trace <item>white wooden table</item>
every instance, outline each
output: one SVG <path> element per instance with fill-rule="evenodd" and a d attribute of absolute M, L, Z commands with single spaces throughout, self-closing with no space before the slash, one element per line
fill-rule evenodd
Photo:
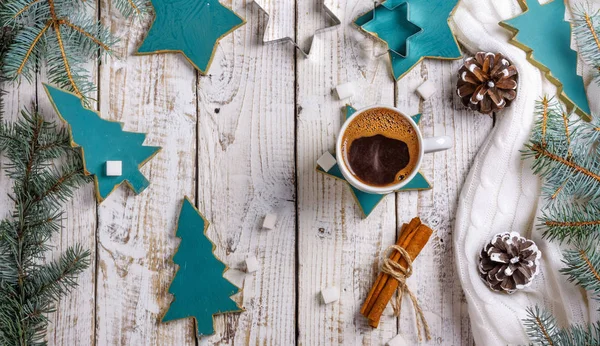
<path fill-rule="evenodd" d="M 103 117 L 124 122 L 126 130 L 149 133 L 146 143 L 164 148 L 143 170 L 153 184 L 138 197 L 122 187 L 97 207 L 90 186 L 80 190 L 68 207 L 63 233 L 55 241 L 57 253 L 78 242 L 92 250 L 92 266 L 79 278 L 80 288 L 60 303 L 52 316 L 48 339 L 50 345 L 328 345 L 382 345 L 401 331 L 410 343 L 416 340 L 413 311 L 408 304 L 400 321 L 387 310 L 378 329 L 371 329 L 358 311 L 378 271 L 381 251 L 394 242 L 399 225 L 417 215 L 436 232 L 415 263 L 415 273 L 408 282 L 423 306 L 434 337 L 429 345 L 455 345 L 472 344 L 467 308 L 455 270 L 451 235 L 459 192 L 471 162 L 492 125 L 492 119 L 464 111 L 453 91 L 459 62 L 426 60 L 396 84 L 390 76 L 387 57 L 378 60 L 362 57 L 357 38 L 361 34 L 349 23 L 372 6 L 369 0 L 334 0 L 334 11 L 340 15 L 343 26 L 315 37 L 312 56 L 306 60 L 288 44 L 263 45 L 261 41 L 267 19 L 250 0 L 224 1 L 249 22 L 221 41 L 208 76 L 198 75 L 180 54 L 133 56 L 151 21 L 151 16 L 141 22 L 123 19 L 107 0 L 97 3 L 100 19 L 123 40 L 115 52 L 122 58 L 108 60 L 99 66 L 91 65 L 98 86 L 97 103 Z M 325 150 L 332 150 L 342 120 L 341 109 L 344 103 L 331 94 L 334 86 L 349 81 L 359 83 L 361 92 L 350 101 L 356 108 L 376 104 L 395 105 L 408 114 L 423 113 L 422 128 L 425 135 L 453 135 L 456 144 L 452 150 L 427 156 L 422 170 L 435 187 L 431 191 L 403 193 L 386 197 L 368 219 L 363 219 L 346 184 L 315 172 L 315 161 Z M 216 334 L 196 340 L 192 319 L 163 324 L 158 321 L 172 299 L 166 291 L 177 267 L 169 260 L 179 241 L 174 235 L 179 206 L 185 194 L 196 200 L 198 207 L 212 223 L 207 235 L 217 244 L 216 254 L 233 269 L 225 275 L 244 290 L 235 298 L 247 312 L 216 317 Z M 288 23 L 303 44 L 328 21 L 318 0 L 298 0 Z M 18 110 L 35 100 L 46 117 L 56 117 L 40 84 L 46 77 L 40 74 L 37 83 L 14 85 L 6 98 L 8 119 L 14 118 Z M 341 289 L 341 300 L 326 307 L 320 303 L 319 290 L 332 284 Z M 435 83 L 439 92 L 425 103 L 413 92 L 427 78 Z M 263 268 L 252 276 L 241 272 L 247 254 L 256 254 Z M 277 229 L 269 231 L 259 229 L 265 213 L 278 213 Z M 7 191 L 10 181 L 1 176 L 2 191 Z M 0 196 L 0 205 L 9 206 L 4 192 Z"/>

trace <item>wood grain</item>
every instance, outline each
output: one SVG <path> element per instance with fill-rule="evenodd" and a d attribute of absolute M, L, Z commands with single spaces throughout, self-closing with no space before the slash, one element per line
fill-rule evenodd
<path fill-rule="evenodd" d="M 202 339 L 201 344 L 213 344 L 292 345 L 295 338 L 295 234 L 294 107 L 295 53 L 292 46 L 283 44 L 261 45 L 262 23 L 250 20 L 248 24 L 221 41 L 210 75 L 199 78 L 198 87 L 198 192 L 199 208 L 212 223 L 207 234 L 217 245 L 216 255 L 232 268 L 227 276 L 244 291 L 235 298 L 247 310 L 243 313 L 219 316 L 215 319 L 217 334 Z M 227 4 L 245 18 L 256 18 L 262 14 L 253 3 L 237 0 Z M 245 274 L 244 260 L 251 255 L 257 256 L 261 270 L 252 274 Z M 270 213 L 277 215 L 276 229 L 271 230 L 261 229 L 264 216 Z"/>
<path fill-rule="evenodd" d="M 138 197 L 122 186 L 101 205 L 95 208 L 91 186 L 80 190 L 68 208 L 64 232 L 54 240 L 57 252 L 78 242 L 92 249 L 95 264 L 80 277 L 81 286 L 57 307 L 48 335 L 49 345 L 383 345 L 400 331 L 409 342 L 416 342 L 415 318 L 407 301 L 400 321 L 387 308 L 378 329 L 372 329 L 358 311 L 379 271 L 380 253 L 396 240 L 398 225 L 417 215 L 436 232 L 415 263 L 415 273 L 407 282 L 422 303 L 434 337 L 430 345 L 473 344 L 465 301 L 455 274 L 451 232 L 460 188 L 478 148 L 492 126 L 492 119 L 463 110 L 454 92 L 458 62 L 426 60 L 396 84 L 390 74 L 388 56 L 376 58 L 360 49 L 360 42 L 366 37 L 353 27 L 352 20 L 371 8 L 372 3 L 360 0 L 325 0 L 342 21 L 342 26 L 314 37 L 311 57 L 305 58 L 289 44 L 262 44 L 267 18 L 250 0 L 222 0 L 249 23 L 221 40 L 209 74 L 200 77 L 179 54 L 132 56 L 153 19 L 125 20 L 106 0 L 99 5 L 101 20 L 123 39 L 116 51 L 119 58 L 103 61 L 97 71 L 99 108 L 104 118 L 123 121 L 126 130 L 148 133 L 147 144 L 163 146 L 163 150 L 141 170 L 151 181 L 150 187 Z M 369 217 L 364 219 L 346 184 L 315 172 L 315 162 L 326 150 L 332 151 L 343 119 L 341 109 L 347 102 L 358 108 L 375 104 L 395 105 L 408 114 L 423 113 L 421 128 L 426 136 L 453 135 L 454 149 L 426 156 L 421 170 L 434 186 L 431 191 L 403 193 L 386 197 Z M 211 223 L 207 234 L 217 244 L 216 255 L 232 268 L 225 276 L 244 290 L 233 298 L 246 308 L 246 312 L 216 317 L 216 335 L 196 339 L 194 321 L 187 319 L 164 324 L 158 322 L 172 300 L 167 290 L 177 265 L 169 261 L 179 241 L 175 236 L 175 223 L 184 194 L 190 196 Z M 266 29 L 272 32 L 292 32 L 306 49 L 315 30 L 332 24 L 322 8 L 323 0 L 287 2 L 288 10 L 272 20 L 284 27 Z M 7 96 L 7 119 L 15 119 L 16 111 L 38 99 L 41 110 L 53 114 L 38 83 L 12 85 Z M 351 81 L 358 83 L 360 94 L 340 102 L 332 91 L 336 85 Z M 435 96 L 424 102 L 413 91 L 428 78 L 439 88 Z M 333 285 L 341 290 L 340 300 L 327 306 L 321 303 L 320 290 Z M 244 274 L 244 258 L 255 254 L 262 268 L 255 274 Z M 262 219 L 267 212 L 279 215 L 276 230 L 261 230 Z M 0 193 L 3 214 L 10 205 L 5 193 Z M 0 174 L 2 192 L 9 190 L 10 182 Z"/>
<path fill-rule="evenodd" d="M 159 323 L 172 298 L 167 290 L 176 266 L 170 261 L 179 241 L 175 236 L 175 225 L 184 195 L 195 198 L 196 169 L 195 165 L 197 112 L 196 73 L 183 56 L 176 54 L 164 54 L 145 56 L 132 56 L 147 29 L 150 17 L 144 23 L 124 19 L 110 8 L 108 3 L 103 3 L 102 20 L 123 40 L 116 52 L 121 56 L 120 60 L 112 59 L 100 68 L 100 110 L 104 118 L 124 122 L 124 130 L 148 133 L 145 144 L 161 146 L 162 150 L 141 170 L 151 182 L 151 186 L 137 197 L 123 185 L 98 207 L 97 249 L 98 253 L 97 284 L 96 345 L 195 345 L 195 328 L 192 319 L 179 320 L 166 324 Z"/>
<path fill-rule="evenodd" d="M 377 103 L 393 104 L 394 84 L 387 72 L 383 61 L 363 58 L 356 38 L 363 38 L 351 25 L 351 20 L 369 9 L 370 3 L 349 0 L 331 2 L 331 8 L 344 20 L 341 29 L 324 33 L 314 38 L 310 59 L 298 58 L 297 78 L 298 102 L 297 148 L 298 192 L 298 254 L 299 258 L 298 277 L 298 345 L 327 345 L 332 344 L 355 345 L 382 345 L 396 334 L 395 319 L 388 313 L 384 314 L 380 328 L 373 330 L 359 313 L 360 307 L 378 273 L 379 253 L 395 241 L 395 201 L 393 196 L 384 199 L 368 219 L 364 219 L 346 184 L 315 172 L 315 161 L 326 151 L 333 152 L 338 131 L 343 120 L 342 109 L 346 102 L 337 99 L 331 91 L 337 85 L 351 81 L 356 82 L 361 92 L 349 101 L 353 106 L 360 108 Z M 301 42 L 311 36 L 323 19 L 322 2 L 310 0 L 298 2 L 298 36 Z M 328 286 L 337 286 L 341 292 L 340 301 L 327 305 L 321 302 L 320 291 Z"/>
<path fill-rule="evenodd" d="M 456 72 L 460 66 L 460 61 L 425 60 L 398 83 L 397 94 L 397 107 L 410 114 L 423 113 L 420 126 L 425 137 L 446 135 L 454 138 L 454 146 L 451 150 L 426 155 L 421 170 L 434 186 L 432 190 L 420 192 L 397 193 L 397 213 L 399 222 L 406 222 L 415 215 L 419 215 L 423 222 L 435 231 L 428 244 L 414 264 L 414 274 L 407 282 L 412 291 L 416 292 L 431 329 L 432 339 L 427 345 L 452 345 L 467 344 L 472 340 L 466 303 L 455 269 L 451 232 L 454 224 L 454 217 L 459 193 L 471 163 L 480 146 L 493 124 L 492 118 L 463 109 L 459 99 L 455 96 Z M 399 326 L 399 330 L 407 340 L 417 341 L 417 334 L 412 306 L 404 310 Z M 436 94 L 425 102 L 412 92 L 423 82 L 429 79 L 437 86 Z M 411 305 L 405 299 L 405 306 Z"/>

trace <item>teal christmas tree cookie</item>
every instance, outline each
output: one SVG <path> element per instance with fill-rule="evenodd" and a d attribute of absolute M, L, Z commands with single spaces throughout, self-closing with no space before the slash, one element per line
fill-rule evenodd
<path fill-rule="evenodd" d="M 219 260 L 213 253 L 215 246 L 206 235 L 209 223 L 194 206 L 190 200 L 186 197 L 183 203 L 178 221 L 176 235 L 181 241 L 173 260 L 179 267 L 169 289 L 174 298 L 168 310 L 161 320 L 163 322 L 192 317 L 196 320 L 198 336 L 214 334 L 213 315 L 244 311 L 229 297 L 239 292 L 239 289 L 222 276 L 227 269 L 226 265 Z"/>
<path fill-rule="evenodd" d="M 356 19 L 355 24 L 365 31 L 377 37 L 388 44 L 393 76 L 397 80 L 401 78 L 425 58 L 440 59 L 459 59 L 463 56 L 455 37 L 450 28 L 448 22 L 460 0 L 387 0 L 374 9 Z"/>
<path fill-rule="evenodd" d="M 387 195 L 377 194 L 370 194 L 357 189 L 348 183 L 349 186 L 354 197 L 365 217 L 368 217 L 370 214 L 383 199 Z M 433 188 L 422 173 L 418 172 L 414 178 L 401 189 L 396 192 L 404 191 L 427 190 Z M 321 167 L 317 165 L 316 169 L 320 173 L 322 173 L 346 182 L 346 180 L 339 168 L 338 163 L 335 163 L 332 168 L 326 171 Z M 348 118 L 356 112 L 356 109 L 350 106 L 345 107 L 346 118 Z M 418 126 L 421 119 L 421 114 L 418 114 L 411 117 Z"/>
<path fill-rule="evenodd" d="M 136 54 L 144 54 L 178 52 L 183 54 L 198 71 L 205 75 L 209 68 L 219 40 L 231 32 L 245 24 L 245 20 L 240 17 L 230 9 L 224 6 L 217 0 L 184 0 L 180 1 L 170 0 L 151 0 L 155 13 L 155 19 L 145 39 L 138 49 Z"/>
<path fill-rule="evenodd" d="M 82 99 L 75 94 L 44 84 L 45 89 L 58 115 L 68 124 L 73 147 L 81 147 L 83 161 L 86 174 L 94 176 L 97 200 L 101 202 L 122 183 L 126 183 L 137 195 L 149 186 L 149 182 L 138 170 L 162 148 L 143 145 L 146 135 L 142 133 L 136 133 L 123 131 L 121 123 L 102 119 L 98 113 L 84 107 Z M 116 163 L 119 167 L 115 173 L 110 172 L 110 163 Z"/>
<path fill-rule="evenodd" d="M 528 60 L 543 71 L 548 79 L 558 88 L 558 95 L 571 111 L 575 109 L 580 116 L 589 119 L 590 110 L 584 84 L 583 78 L 577 74 L 577 64 L 578 60 L 577 53 L 571 49 L 571 24 L 564 19 L 566 9 L 564 0 L 555 0 L 543 5 L 537 0 L 518 0 L 524 13 L 515 18 L 500 23 L 501 26 L 511 31 L 513 36 L 510 42 L 526 52 Z"/>

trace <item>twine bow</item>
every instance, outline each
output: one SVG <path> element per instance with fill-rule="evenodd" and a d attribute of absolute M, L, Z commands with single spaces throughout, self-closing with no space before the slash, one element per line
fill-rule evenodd
<path fill-rule="evenodd" d="M 389 275 L 400 283 L 399 284 L 397 289 L 398 293 L 395 301 L 392 299 L 392 306 L 394 311 L 394 315 L 400 317 L 402 297 L 405 291 L 409 295 L 414 307 L 419 341 L 422 341 L 421 330 L 421 325 L 424 325 L 425 334 L 427 340 L 431 340 L 430 329 L 423 312 L 416 297 L 408 287 L 406 284 L 406 280 L 412 275 L 412 261 L 410 256 L 405 249 L 397 245 L 391 245 L 384 253 L 384 258 L 381 271 Z M 393 251 L 399 252 L 407 264 L 406 268 L 389 258 Z"/>

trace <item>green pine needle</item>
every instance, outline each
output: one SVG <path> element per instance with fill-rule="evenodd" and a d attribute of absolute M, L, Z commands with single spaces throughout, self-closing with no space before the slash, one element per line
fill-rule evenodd
<path fill-rule="evenodd" d="M 556 345 L 555 340 L 557 337 L 559 329 L 558 329 L 555 318 L 551 314 L 546 311 L 540 311 L 539 307 L 535 305 L 535 308 L 527 308 L 528 318 L 524 319 L 523 323 L 527 331 L 528 336 L 533 343 L 537 345 Z"/>
<path fill-rule="evenodd" d="M 40 66 L 45 65 L 50 83 L 71 91 L 82 97 L 88 95 L 95 90 L 88 67 L 88 63 L 95 58 L 100 59 L 104 56 L 111 53 L 111 48 L 118 40 L 89 13 L 88 5 L 82 0 L 7 0 L 0 4 L 0 23 L 4 22 L 8 26 L 20 28 L 8 50 L 4 60 L 3 72 L 7 78 L 14 80 L 23 77 L 32 82 Z"/>
<path fill-rule="evenodd" d="M 562 201 L 570 204 L 574 200 L 582 200 L 595 203 L 600 200 L 600 171 L 599 158 L 597 154 L 598 146 L 593 141 L 599 137 L 596 128 L 600 128 L 600 123 L 595 119 L 589 124 L 571 119 L 562 108 L 558 102 L 544 98 L 538 104 L 536 111 L 538 119 L 534 128 L 530 141 L 526 146 L 524 157 L 533 159 L 533 168 L 534 173 L 541 176 L 544 183 L 542 193 L 549 200 L 553 202 Z"/>
<path fill-rule="evenodd" d="M 7 157 L 6 173 L 14 182 L 10 198 L 14 203 L 14 209 L 10 217 L 0 221 L 0 345 L 44 345 L 48 321 L 47 314 L 55 311 L 56 302 L 65 296 L 77 286 L 76 277 L 90 265 L 90 253 L 78 245 L 67 249 L 58 259 L 45 264 L 45 256 L 51 248 L 49 242 L 54 235 L 61 231 L 62 205 L 72 197 L 75 190 L 92 180 L 85 174 L 80 155 L 71 145 L 69 136 L 66 130 L 46 121 L 36 112 L 23 111 L 18 122 L 0 125 L 0 152 Z"/>
<path fill-rule="evenodd" d="M 148 0 L 115 0 L 114 5 L 119 12 L 126 18 L 133 17 L 140 17 L 146 14 L 150 11 L 151 7 Z"/>
<path fill-rule="evenodd" d="M 566 264 L 566 268 L 561 269 L 560 272 L 568 276 L 568 280 L 577 284 L 586 290 L 594 293 L 598 297 L 600 290 L 600 254 L 597 250 L 599 241 L 593 240 L 579 242 L 575 249 L 566 251 L 564 254 L 563 262 Z"/>
<path fill-rule="evenodd" d="M 554 206 L 549 206 L 542 211 L 541 223 L 540 225 L 544 231 L 544 237 L 561 242 L 579 242 L 586 239 L 593 238 L 599 239 L 600 233 L 600 206 L 595 203 L 581 203 L 574 202 L 567 204 L 558 204 Z"/>
<path fill-rule="evenodd" d="M 560 270 L 572 282 L 591 292 L 598 298 L 600 291 L 600 255 L 597 251 L 600 239 L 600 120 L 594 119 L 589 123 L 581 121 L 568 114 L 559 102 L 545 97 L 537 103 L 535 112 L 537 118 L 530 140 L 523 153 L 523 157 L 533 159 L 532 171 L 542 178 L 542 194 L 546 199 L 539 225 L 545 238 L 575 245 L 573 249 L 565 251 L 563 261 L 566 267 Z M 577 345 L 600 345 L 600 322 L 587 325 L 572 325 L 563 329 L 558 326 L 552 314 L 546 311 L 542 311 L 537 307 L 528 309 L 528 318 L 524 320 L 524 325 L 533 344 L 538 345 L 566 346 Z M 593 56 L 590 49 L 586 58 L 599 60 L 600 56 Z M 583 29 L 579 23 L 579 36 Z"/>
<path fill-rule="evenodd" d="M 2 118 L 4 105 L 4 101 L 2 96 L 6 93 L 2 89 L 2 84 L 6 79 L 2 72 L 3 70 L 5 56 L 12 41 L 14 34 L 14 30 L 6 26 L 2 26 L 0 23 L 0 121 Z"/>
<path fill-rule="evenodd" d="M 527 308 L 528 317 L 523 321 L 527 334 L 534 345 L 551 346 L 569 346 L 596 345 L 600 345 L 600 323 L 594 323 L 586 326 L 580 325 L 572 325 L 565 329 L 559 328 L 554 317 L 547 311 L 541 311 L 537 306 L 534 308 Z"/>
<path fill-rule="evenodd" d="M 573 12 L 573 28 L 578 45 L 579 50 L 579 54 L 584 60 L 588 64 L 595 70 L 596 76 L 600 76 L 600 11 L 592 11 L 588 9 L 578 8 Z"/>

